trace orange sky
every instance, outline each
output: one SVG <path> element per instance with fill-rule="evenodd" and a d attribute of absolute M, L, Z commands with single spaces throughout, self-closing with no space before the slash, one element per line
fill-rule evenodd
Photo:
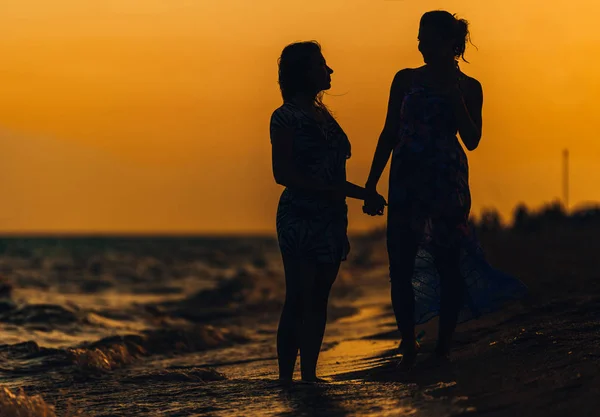
<path fill-rule="evenodd" d="M 427 10 L 444 8 L 470 20 L 474 47 L 469 47 L 462 70 L 479 79 L 484 87 L 484 132 L 480 148 L 469 154 L 475 214 L 483 207 L 496 206 L 507 217 L 519 201 L 536 207 L 561 195 L 561 150 L 568 146 L 571 152 L 571 203 L 576 204 L 600 199 L 600 159 L 599 122 L 600 26 L 596 21 L 600 6 L 595 0 L 518 1 L 336 0 L 292 1 L 270 0 L 52 0 L 3 0 L 0 6 L 0 232 L 66 231 L 71 232 L 273 232 L 275 211 L 280 190 L 271 176 L 268 122 L 272 111 L 282 103 L 277 83 L 277 57 L 287 43 L 315 38 L 323 45 L 325 58 L 334 70 L 331 89 L 325 99 L 353 143 L 353 156 L 348 165 L 348 179 L 364 184 L 376 142 L 383 125 L 390 83 L 397 69 L 422 65 L 416 40 L 419 17 Z M 370 228 L 383 220 L 361 215 L 360 203 L 351 199 L 350 227 L 355 230 Z M 387 192 L 387 171 L 380 184 L 380 192 Z"/>

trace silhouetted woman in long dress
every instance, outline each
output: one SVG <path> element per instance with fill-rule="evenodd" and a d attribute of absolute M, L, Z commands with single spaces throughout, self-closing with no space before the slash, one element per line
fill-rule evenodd
<path fill-rule="evenodd" d="M 468 164 L 466 155 L 457 137 L 457 132 L 468 151 L 477 149 L 481 137 L 483 92 L 479 82 L 461 72 L 457 58 L 463 57 L 468 37 L 468 24 L 445 11 L 432 11 L 422 15 L 418 38 L 425 65 L 415 69 L 403 69 L 396 74 L 392 83 L 386 121 L 377 146 L 366 188 L 373 191 L 391 154 L 392 161 L 389 184 L 387 238 L 393 308 L 401 335 L 402 366 L 409 369 L 415 361 L 419 346 L 415 339 L 415 322 L 422 323 L 439 314 L 439 332 L 435 355 L 436 359 L 447 359 L 450 352 L 452 337 L 460 315 L 465 320 L 495 308 L 500 301 L 521 295 L 525 289 L 519 281 L 494 270 L 486 263 L 469 223 L 471 200 L 468 179 Z M 369 214 L 380 212 L 381 206 L 369 202 L 364 209 Z M 435 266 L 430 268 L 432 258 Z"/>
<path fill-rule="evenodd" d="M 346 181 L 346 160 L 351 156 L 351 145 L 345 133 L 321 101 L 323 91 L 330 88 L 332 69 L 327 65 L 318 42 L 298 42 L 285 47 L 279 59 L 279 83 L 284 103 L 272 113 L 270 124 L 274 176 L 277 183 L 286 187 L 280 198 L 276 219 L 277 233 L 285 270 L 286 297 L 278 329 L 277 346 L 280 379 L 291 381 L 298 352 L 300 350 L 302 379 L 306 381 L 318 381 L 316 374 L 317 361 L 325 329 L 328 296 L 342 261 L 346 259 L 350 249 L 347 236 L 347 213 L 346 196 L 369 201 L 379 205 L 385 204 L 385 199 L 375 192 L 368 194 L 364 188 Z"/>

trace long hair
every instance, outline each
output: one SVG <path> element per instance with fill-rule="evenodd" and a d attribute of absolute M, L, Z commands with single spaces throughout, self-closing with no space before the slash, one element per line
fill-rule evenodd
<path fill-rule="evenodd" d="M 289 44 L 284 48 L 278 60 L 278 81 L 284 102 L 291 100 L 298 93 L 313 93 L 315 89 L 310 83 L 307 76 L 313 61 L 315 55 L 321 53 L 321 45 L 316 41 L 306 41 Z M 325 91 L 318 91 L 314 98 L 314 103 L 317 108 L 331 115 L 331 113 L 322 100 Z"/>
<path fill-rule="evenodd" d="M 314 94 L 316 89 L 311 83 L 307 76 L 316 54 L 321 54 L 321 45 L 316 41 L 305 41 L 289 44 L 284 48 L 278 60 L 278 81 L 284 103 L 290 100 L 298 93 L 303 93 Z M 335 119 L 332 113 L 322 100 L 324 94 L 323 90 L 316 92 L 313 102 L 318 111 L 319 110 Z M 348 139 L 344 140 L 345 148 L 346 158 L 351 158 L 351 145 Z"/>
<path fill-rule="evenodd" d="M 469 24 L 467 20 L 457 18 L 456 14 L 450 14 L 449 12 L 441 10 L 436 10 L 434 11 L 426 12 L 421 18 L 420 25 L 434 27 L 435 29 L 442 37 L 453 41 L 453 50 L 456 59 L 461 58 L 464 62 L 468 62 L 464 56 L 467 42 L 470 42 Z"/>

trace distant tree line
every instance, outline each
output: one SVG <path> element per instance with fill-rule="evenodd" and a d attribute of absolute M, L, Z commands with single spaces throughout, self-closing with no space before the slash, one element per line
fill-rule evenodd
<path fill-rule="evenodd" d="M 493 208 L 484 209 L 478 218 L 474 216 L 471 219 L 471 223 L 480 231 L 497 231 L 510 229 L 510 230 L 526 232 L 536 232 L 546 228 L 557 227 L 588 227 L 600 225 L 600 205 L 590 205 L 567 213 L 564 206 L 561 202 L 557 201 L 547 204 L 536 210 L 532 210 L 524 204 L 517 205 L 513 212 L 512 218 L 510 224 L 504 224 L 497 210 Z"/>

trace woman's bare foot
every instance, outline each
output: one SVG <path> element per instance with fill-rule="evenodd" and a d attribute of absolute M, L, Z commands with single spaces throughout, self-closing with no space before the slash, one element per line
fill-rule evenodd
<path fill-rule="evenodd" d="M 398 364 L 397 369 L 403 372 L 409 371 L 414 367 L 418 353 L 418 349 L 405 349 L 402 355 L 402 358 Z"/>
<path fill-rule="evenodd" d="M 412 346 L 408 345 L 403 341 L 402 340 L 398 347 L 398 351 L 400 354 L 404 354 L 404 351 L 409 350 L 413 350 L 413 349 L 418 352 L 421 348 L 421 346 L 418 341 L 414 341 L 414 345 Z"/>
<path fill-rule="evenodd" d="M 293 380 L 292 377 L 284 377 L 280 376 L 278 379 L 278 383 L 283 386 L 286 387 L 288 387 L 292 385 L 293 384 Z"/>
<path fill-rule="evenodd" d="M 415 341 L 411 344 L 406 344 L 402 341 L 398 349 L 402 356 L 402 358 L 397 366 L 397 369 L 403 372 L 410 371 L 416 363 L 416 359 L 419 351 L 421 347 L 419 343 Z"/>

